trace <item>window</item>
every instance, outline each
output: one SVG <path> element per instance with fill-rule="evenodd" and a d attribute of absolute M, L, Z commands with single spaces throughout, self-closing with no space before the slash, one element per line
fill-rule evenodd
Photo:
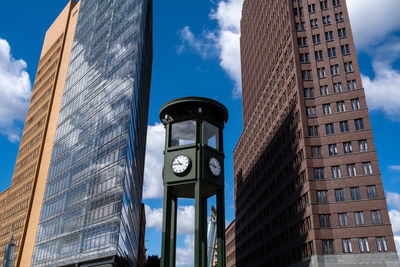
<path fill-rule="evenodd" d="M 333 84 L 334 90 L 334 92 L 335 94 L 343 92 L 343 90 L 341 82 L 337 83 L 335 83 Z"/>
<path fill-rule="evenodd" d="M 337 112 L 345 112 L 346 110 L 345 106 L 345 102 L 343 101 L 338 101 L 340 102 L 336 102 L 337 110 Z"/>
<path fill-rule="evenodd" d="M 324 255 L 325 254 L 333 254 L 334 252 L 333 244 L 333 240 L 322 240 L 323 246 Z"/>
<path fill-rule="evenodd" d="M 348 63 L 344 63 L 345 72 L 347 73 L 349 72 L 353 72 L 353 67 L 352 62 L 346 62 Z"/>
<path fill-rule="evenodd" d="M 318 21 L 315 17 L 315 19 L 311 19 L 310 22 L 311 29 L 312 28 L 317 28 L 318 26 Z"/>
<path fill-rule="evenodd" d="M 316 34 L 312 36 L 313 40 L 313 44 L 317 44 L 321 43 L 320 36 L 320 34 Z"/>
<path fill-rule="evenodd" d="M 343 253 L 352 253 L 352 250 L 351 239 L 342 239 L 342 245 Z"/>
<path fill-rule="evenodd" d="M 324 168 L 314 168 L 314 172 L 315 180 L 324 180 Z"/>
<path fill-rule="evenodd" d="M 377 198 L 377 194 L 376 187 L 375 185 L 370 185 L 372 186 L 367 186 L 366 189 L 367 189 L 367 193 L 368 199 L 373 199 Z"/>
<path fill-rule="evenodd" d="M 323 54 L 322 50 L 318 50 L 320 51 L 315 51 L 315 57 L 316 61 L 324 60 L 323 59 Z"/>
<path fill-rule="evenodd" d="M 362 162 L 363 174 L 366 175 L 370 175 L 374 172 L 372 172 L 372 167 L 371 162 L 364 162 L 363 164 Z"/>
<path fill-rule="evenodd" d="M 331 24 L 331 20 L 329 15 L 325 16 L 322 17 L 323 23 L 325 25 L 329 25 Z M 330 40 L 334 39 L 333 38 L 333 35 L 332 33 Z"/>
<path fill-rule="evenodd" d="M 337 22 L 339 22 L 344 20 L 343 13 L 341 12 L 337 13 L 335 13 L 335 18 Z"/>
<path fill-rule="evenodd" d="M 358 142 L 359 148 L 359 152 L 367 152 L 368 150 L 368 145 L 367 140 L 363 139 L 365 140 L 359 140 Z"/>
<path fill-rule="evenodd" d="M 309 135 L 313 137 L 315 136 L 319 136 L 318 127 L 319 126 L 309 126 Z"/>
<path fill-rule="evenodd" d="M 369 244 L 368 242 L 368 238 L 366 238 L 368 237 L 358 238 L 360 250 L 361 253 L 370 252 Z"/>
<path fill-rule="evenodd" d="M 333 32 L 331 31 L 327 32 L 325 32 L 325 37 L 326 41 L 332 41 L 334 39 L 333 36 Z"/>
<path fill-rule="evenodd" d="M 330 48 L 328 48 L 328 56 L 329 58 L 333 58 L 336 57 L 336 48 L 334 47 Z"/>
<path fill-rule="evenodd" d="M 360 103 L 358 98 L 354 98 L 356 99 L 351 99 L 351 102 L 352 110 L 359 110 L 360 108 Z"/>
<path fill-rule="evenodd" d="M 336 133 L 334 131 L 334 127 L 333 123 L 330 123 L 325 125 L 326 130 L 326 134 L 329 135 Z"/>
<path fill-rule="evenodd" d="M 302 76 L 303 80 L 311 80 L 311 71 L 309 70 L 303 70 L 302 72 Z"/>
<path fill-rule="evenodd" d="M 352 81 L 347 81 L 348 90 L 353 90 L 357 89 L 356 82 L 355 80 L 350 80 Z"/>
<path fill-rule="evenodd" d="M 330 104 L 324 104 L 322 105 L 323 107 L 323 114 L 325 115 L 332 114 L 331 108 Z"/>
<path fill-rule="evenodd" d="M 332 177 L 335 178 L 340 178 L 342 177 L 341 174 L 340 166 L 332 166 L 331 169 L 332 173 Z"/>
<path fill-rule="evenodd" d="M 347 213 L 339 213 L 338 216 L 339 226 L 342 227 L 347 227 L 348 225 L 348 218 Z"/>
<path fill-rule="evenodd" d="M 313 88 L 305 88 L 304 90 L 304 94 L 305 98 L 312 98 L 314 97 Z"/>
<path fill-rule="evenodd" d="M 308 12 L 310 13 L 312 13 L 316 12 L 316 8 L 315 4 L 312 4 L 308 5 Z"/>
<path fill-rule="evenodd" d="M 320 227 L 323 228 L 327 228 L 331 227 L 330 224 L 330 215 L 325 214 L 321 214 L 319 215 L 320 219 Z"/>
<path fill-rule="evenodd" d="M 371 216 L 373 224 L 382 224 L 382 220 L 380 211 L 378 210 L 375 210 L 371 211 Z"/>
<path fill-rule="evenodd" d="M 308 118 L 309 117 L 316 117 L 315 106 L 310 106 L 312 107 L 307 107 L 306 109 Z"/>
<path fill-rule="evenodd" d="M 343 29 L 338 29 L 338 34 L 339 38 L 343 38 L 347 37 L 346 28 L 341 28 Z"/>
<path fill-rule="evenodd" d="M 345 200 L 344 197 L 344 190 L 342 189 L 336 189 L 334 190 L 335 192 L 335 196 L 336 202 L 341 202 Z"/>
<path fill-rule="evenodd" d="M 329 146 L 328 144 L 329 155 L 331 156 L 338 155 L 337 145 L 335 144 L 330 144 Z"/>
<path fill-rule="evenodd" d="M 318 68 L 317 71 L 318 77 L 319 79 L 326 78 L 326 74 L 325 67 L 321 67 L 323 68 Z"/>
<path fill-rule="evenodd" d="M 325 190 L 320 190 L 322 191 L 317 191 L 317 199 L 318 203 L 327 203 L 327 191 Z"/>
<path fill-rule="evenodd" d="M 342 55 L 349 55 L 350 53 L 350 49 L 348 44 L 344 45 L 341 45 L 341 49 Z"/>
<path fill-rule="evenodd" d="M 211 124 L 206 121 L 204 121 L 203 124 L 203 134 L 202 132 L 203 138 L 203 144 L 218 150 L 220 149 L 219 143 L 219 128 Z"/>
<path fill-rule="evenodd" d="M 340 122 L 340 129 L 342 133 L 345 132 L 349 132 L 349 128 L 348 121 L 344 121 Z"/>
<path fill-rule="evenodd" d="M 294 15 L 297 16 L 302 16 L 303 14 L 303 8 L 294 8 Z"/>
<path fill-rule="evenodd" d="M 355 125 L 355 129 L 358 130 L 363 130 L 364 128 L 364 126 L 363 119 L 355 119 L 354 121 Z"/>
<path fill-rule="evenodd" d="M 327 1 L 322 1 L 321 0 L 320 5 L 321 10 L 326 9 L 328 8 Z"/>
<path fill-rule="evenodd" d="M 358 175 L 357 174 L 356 172 L 356 168 L 355 164 L 348 164 L 346 165 L 347 169 L 347 173 L 349 177 Z"/>
<path fill-rule="evenodd" d="M 340 0 L 332 0 L 333 6 L 335 7 L 340 5 Z"/>
<path fill-rule="evenodd" d="M 339 67 L 336 63 L 335 65 L 331 65 L 331 74 L 332 76 L 339 75 Z"/>
<path fill-rule="evenodd" d="M 358 200 L 362 199 L 360 197 L 360 192 L 359 187 L 351 187 L 350 189 L 351 199 L 354 200 Z"/>
<path fill-rule="evenodd" d="M 301 46 L 306 46 L 307 44 L 307 38 L 305 37 L 298 37 L 298 45 Z"/>
<path fill-rule="evenodd" d="M 376 237 L 376 240 L 378 252 L 387 251 L 387 247 L 386 238 L 384 237 Z"/>
<path fill-rule="evenodd" d="M 361 210 L 360 212 L 356 212 L 354 213 L 355 219 L 356 226 L 357 225 L 365 225 L 365 221 L 363 212 Z"/>
<path fill-rule="evenodd" d="M 300 54 L 300 62 L 303 63 L 308 63 L 309 61 L 309 54 L 307 53 L 302 54 L 304 53 Z"/>
<path fill-rule="evenodd" d="M 343 145 L 344 150 L 344 154 L 351 154 L 353 151 L 352 146 L 352 142 L 344 142 Z"/>
<path fill-rule="evenodd" d="M 321 158 L 321 146 L 312 146 L 311 149 L 312 153 L 312 157 L 315 158 Z"/>
<path fill-rule="evenodd" d="M 306 28 L 303 26 L 306 24 L 302 23 L 296 23 L 296 30 L 298 31 L 302 31 Z"/>
<path fill-rule="evenodd" d="M 322 85 L 324 86 L 320 86 L 320 92 L 321 96 L 328 95 L 329 93 L 328 89 L 328 85 Z"/>
<path fill-rule="evenodd" d="M 170 146 L 178 146 L 192 144 L 196 143 L 196 121 L 194 120 L 191 120 L 187 121 L 179 122 L 171 124 L 171 135 Z"/>

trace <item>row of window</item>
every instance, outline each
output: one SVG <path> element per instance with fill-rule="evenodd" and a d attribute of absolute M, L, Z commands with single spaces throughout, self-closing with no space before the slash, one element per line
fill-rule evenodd
<path fill-rule="evenodd" d="M 362 118 L 358 119 L 354 119 L 354 130 L 356 131 L 363 130 L 365 129 L 364 122 Z M 339 121 L 340 132 L 342 133 L 349 132 L 350 130 L 348 121 L 341 121 L 340 123 Z M 326 135 L 330 135 L 335 134 L 335 130 L 334 123 L 327 123 L 329 124 L 325 124 L 325 129 Z M 307 107 L 306 109 L 307 113 L 307 117 L 316 117 L 315 107 L 314 106 L 312 107 Z M 319 132 L 318 130 L 319 126 L 310 126 L 309 131 L 310 129 L 310 136 L 319 136 Z"/>
<path fill-rule="evenodd" d="M 293 8 L 295 9 L 293 11 L 295 16 L 303 16 L 303 8 L 301 7 L 297 8 Z M 320 7 L 321 11 L 324 10 L 328 9 L 328 1 L 326 0 L 322 1 L 320 1 Z M 316 4 L 314 3 L 308 5 L 308 12 L 311 14 L 316 12 Z M 340 6 L 340 0 L 332 0 L 332 6 L 335 7 Z M 296 2 L 296 0 L 293 0 L 293 2 Z"/>
<path fill-rule="evenodd" d="M 308 63 L 310 62 L 310 58 L 309 53 L 300 53 L 300 62 L 303 63 Z M 316 61 L 320 61 L 324 59 L 324 55 L 323 50 L 319 50 L 314 52 L 314 57 Z M 336 47 L 331 47 L 327 49 L 328 57 L 330 58 L 334 58 L 337 56 Z M 342 55 L 349 55 L 350 53 L 350 48 L 348 44 L 344 44 L 346 45 L 341 45 L 341 51 Z M 350 68 L 353 69 L 352 62 L 349 62 L 352 64 L 345 64 L 345 68 L 346 72 L 350 72 Z M 335 69 L 337 65 L 333 65 L 335 66 L 331 66 L 331 72 L 334 71 L 336 72 L 336 69 Z M 305 41 L 305 37 L 300 39 Z M 325 70 L 325 68 L 322 69 Z"/>
<path fill-rule="evenodd" d="M 342 178 L 342 174 L 341 167 L 338 165 L 334 166 L 331 166 L 331 170 L 332 178 L 336 179 L 337 178 Z M 317 180 L 325 180 L 325 175 L 324 168 L 314 168 L 314 179 Z M 350 177 L 357 176 L 357 173 L 355 164 L 347 164 L 346 167 L 347 172 L 347 176 Z M 362 164 L 362 166 L 364 175 L 370 175 L 374 172 L 372 172 L 372 167 L 370 162 L 366 162 Z"/>
<path fill-rule="evenodd" d="M 327 199 L 328 190 L 318 190 L 316 191 L 317 195 L 317 202 L 320 204 L 324 204 L 328 203 L 328 197 Z M 369 199 L 375 199 L 378 197 L 377 194 L 376 186 L 374 185 L 368 185 L 370 186 L 366 186 L 366 190 L 368 198 Z M 360 189 L 359 187 L 352 187 L 351 186 L 350 191 L 351 200 L 355 201 L 356 200 L 361 200 Z M 345 201 L 344 190 L 343 188 L 337 188 L 339 189 L 334 189 L 334 193 L 336 202 L 343 202 Z"/>
<path fill-rule="evenodd" d="M 326 68 L 324 67 L 320 67 L 322 68 L 317 68 L 317 75 L 319 79 L 323 79 L 327 77 Z M 308 81 L 313 80 L 311 72 L 311 70 L 303 70 L 302 73 L 302 79 L 306 81 Z M 339 65 L 337 64 L 330 66 L 331 74 L 332 78 L 334 76 L 340 75 L 340 72 Z M 345 73 L 349 73 L 354 72 L 354 70 L 352 62 L 346 62 L 345 61 L 344 66 Z"/>
<path fill-rule="evenodd" d="M 368 237 L 362 237 L 358 238 L 358 243 L 360 252 L 363 253 L 370 252 L 369 239 Z M 328 240 L 322 240 L 323 250 L 324 254 L 334 254 L 334 240 L 330 239 L 326 239 Z M 375 237 L 376 244 L 378 253 L 379 252 L 384 252 L 388 251 L 387 243 L 386 241 L 386 237 Z M 352 253 L 353 251 L 352 243 L 352 239 L 348 238 L 349 239 L 341 239 L 342 252 L 345 253 Z"/>
<path fill-rule="evenodd" d="M 331 214 L 320 214 L 319 217 L 320 228 L 331 228 Z M 382 218 L 380 210 L 371 210 L 370 213 L 371 217 L 371 221 L 373 225 L 383 224 Z M 343 213 L 338 213 L 337 215 L 339 227 L 348 227 L 349 225 L 349 216 L 347 212 Z M 354 215 L 354 225 L 358 226 L 366 224 L 364 215 L 364 211 L 358 211 L 353 213 Z"/>
<path fill-rule="evenodd" d="M 315 96 L 314 88 L 304 88 L 304 97 L 307 98 L 314 98 Z M 333 91 L 335 94 L 342 93 L 343 91 L 343 87 L 340 81 L 337 83 L 333 83 Z M 320 95 L 321 96 L 325 96 L 330 94 L 329 86 L 327 85 L 321 85 L 319 89 Z M 347 88 L 349 91 L 357 89 L 356 81 L 354 80 L 350 80 L 348 81 L 347 82 Z M 359 100 L 360 99 L 356 98 L 355 99 L 351 99 L 351 105 L 353 110 L 359 109 Z"/>

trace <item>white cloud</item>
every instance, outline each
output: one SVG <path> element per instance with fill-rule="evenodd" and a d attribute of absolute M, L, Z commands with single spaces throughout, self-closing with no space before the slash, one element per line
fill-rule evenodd
<path fill-rule="evenodd" d="M 390 210 L 389 212 L 390 220 L 392 225 L 393 233 L 396 235 L 400 234 L 400 211 L 396 210 Z"/>
<path fill-rule="evenodd" d="M 387 201 L 389 205 L 390 205 L 395 209 L 400 210 L 400 195 L 399 193 L 391 192 L 387 192 Z"/>
<path fill-rule="evenodd" d="M 400 171 L 400 165 L 390 165 L 392 166 L 388 166 L 389 170 L 396 171 Z"/>
<path fill-rule="evenodd" d="M 376 44 L 384 40 L 387 35 L 395 31 L 400 30 L 400 16 L 398 15 L 400 8 L 400 1 L 396 0 L 386 0 L 382 1 L 370 0 L 348 0 L 347 3 L 352 29 L 357 47 L 361 49 L 367 49 L 372 45 Z"/>
<path fill-rule="evenodd" d="M 29 75 L 26 71 L 27 65 L 25 61 L 21 60 L 17 60 L 12 57 L 10 46 L 6 40 L 0 38 L 0 133 L 6 135 L 11 142 L 18 142 L 20 138 L 21 130 L 16 124 L 16 122 L 24 121 L 29 103 L 31 92 L 31 83 Z"/>
<path fill-rule="evenodd" d="M 194 230 L 194 206 L 191 205 L 187 206 L 178 206 L 177 223 L 177 234 L 184 235 L 193 234 Z M 149 205 L 145 205 L 146 217 L 146 226 L 149 228 L 153 228 L 159 232 L 162 228 L 163 208 L 153 209 Z"/>
<path fill-rule="evenodd" d="M 399 259 L 400 261 L 400 236 L 394 236 L 396 249 L 398 254 Z"/>
<path fill-rule="evenodd" d="M 163 191 L 162 170 L 164 162 L 164 157 L 163 153 L 165 141 L 165 131 L 164 127 L 161 123 L 157 123 L 154 125 L 149 125 L 147 132 L 147 140 L 145 162 L 144 182 L 143 195 L 143 199 L 158 198 L 163 197 Z"/>
<path fill-rule="evenodd" d="M 186 247 L 182 248 L 178 247 L 176 253 L 177 256 L 176 261 L 176 265 L 180 267 L 193 267 L 194 265 L 194 236 L 192 233 L 191 235 L 187 235 L 185 236 L 184 245 Z"/>
<path fill-rule="evenodd" d="M 203 33 L 199 38 L 195 37 L 191 30 L 189 26 L 185 26 L 180 32 L 181 38 L 183 42 L 183 44 L 182 45 L 178 47 L 178 54 L 182 53 L 185 49 L 187 44 L 190 47 L 194 48 L 196 52 L 202 56 L 204 58 L 208 58 L 212 57 L 216 55 L 216 53 L 214 45 L 216 37 L 215 37 L 214 33 L 210 32 L 203 32 Z"/>

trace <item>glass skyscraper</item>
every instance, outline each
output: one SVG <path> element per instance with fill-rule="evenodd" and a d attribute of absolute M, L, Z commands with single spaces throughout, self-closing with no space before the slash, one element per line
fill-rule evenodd
<path fill-rule="evenodd" d="M 81 0 L 79 15 L 58 122 L 50 166 L 31 266 L 68 266 L 73 264 L 94 263 L 103 266 L 136 266 L 138 248 L 145 151 L 152 59 L 152 0 Z"/>

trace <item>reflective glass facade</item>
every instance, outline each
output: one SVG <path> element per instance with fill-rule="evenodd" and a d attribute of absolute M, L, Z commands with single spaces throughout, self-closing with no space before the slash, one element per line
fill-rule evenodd
<path fill-rule="evenodd" d="M 152 0 L 109 0 L 105 1 L 81 0 L 81 6 L 58 123 L 37 236 L 31 266 L 60 266 L 109 257 L 116 265 L 127 266 L 136 266 L 140 225 L 140 205 L 142 198 L 142 191 L 147 123 L 152 61 Z"/>

